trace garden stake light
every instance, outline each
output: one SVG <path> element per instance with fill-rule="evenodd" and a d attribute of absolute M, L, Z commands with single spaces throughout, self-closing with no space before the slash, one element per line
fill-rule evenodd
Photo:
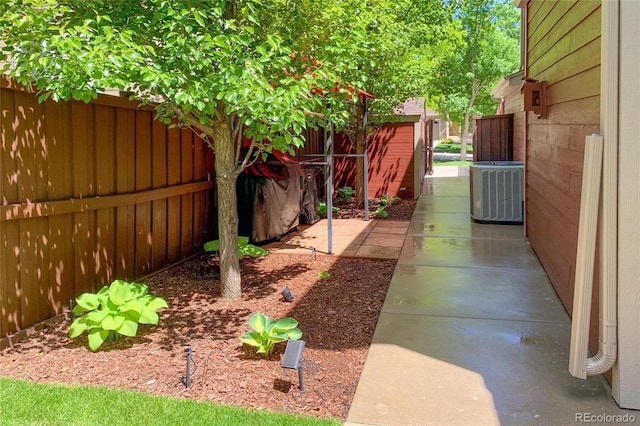
<path fill-rule="evenodd" d="M 299 381 L 299 388 L 300 392 L 305 392 L 302 369 L 302 354 L 306 343 L 302 340 L 288 340 L 285 351 L 281 363 L 281 367 L 285 369 L 290 369 L 297 370 Z"/>
<path fill-rule="evenodd" d="M 76 305 L 76 303 L 75 299 L 71 298 L 73 299 L 69 299 L 69 310 L 71 315 L 71 319 L 75 319 L 76 315 L 73 312 L 73 310 Z"/>
<path fill-rule="evenodd" d="M 185 385 L 186 388 L 189 388 L 191 384 L 191 379 L 195 372 L 197 368 L 195 362 L 192 357 L 192 347 L 188 346 L 186 350 L 186 373 L 182 381 Z M 193 372 L 191 372 L 191 364 L 193 364 Z"/>

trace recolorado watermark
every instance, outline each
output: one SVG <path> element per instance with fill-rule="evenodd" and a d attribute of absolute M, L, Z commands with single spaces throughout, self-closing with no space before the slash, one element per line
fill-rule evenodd
<path fill-rule="evenodd" d="M 575 413 L 575 423 L 604 423 L 611 424 L 636 423 L 636 416 L 628 413 L 624 414 L 598 414 L 588 413 Z"/>

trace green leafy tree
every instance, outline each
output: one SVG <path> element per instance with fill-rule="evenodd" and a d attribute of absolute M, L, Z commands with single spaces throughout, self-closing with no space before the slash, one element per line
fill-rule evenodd
<path fill-rule="evenodd" d="M 349 138 L 357 154 L 364 154 L 366 139 L 386 123 L 394 121 L 396 113 L 406 100 L 423 96 L 427 82 L 427 75 L 424 71 L 433 58 L 430 52 L 437 44 L 444 25 L 452 16 L 444 0 L 400 0 L 394 1 L 377 0 L 373 1 L 354 1 L 350 8 L 358 13 L 364 26 L 365 39 L 357 44 L 359 48 L 349 51 L 353 72 L 366 76 L 363 86 L 366 93 L 373 96 L 359 96 L 351 106 L 349 119 L 341 129 Z M 360 206 L 364 200 L 364 161 L 359 157 L 356 161 L 356 201 Z"/>
<path fill-rule="evenodd" d="M 323 7 L 312 1 L 290 2 L 283 0 L 139 0 L 3 0 L 0 6 L 0 61 L 11 64 L 3 70 L 19 82 L 36 88 L 41 102 L 46 99 L 91 101 L 101 90 L 118 89 L 132 93 L 131 97 L 143 103 L 156 104 L 157 117 L 165 123 L 192 128 L 214 151 L 219 210 L 221 288 L 224 298 L 240 298 L 241 282 L 237 252 L 238 221 L 235 183 L 240 171 L 261 155 L 275 149 L 286 151 L 304 142 L 301 135 L 312 119 L 331 119 L 338 122 L 346 116 L 348 89 L 332 90 L 350 66 L 341 56 L 358 38 L 358 17 L 348 13 L 338 0 L 325 2 Z M 348 39 L 330 29 L 337 16 L 350 31 Z M 248 149 L 239 149 L 245 135 L 253 141 Z M 357 78 L 343 85 L 357 87 Z M 306 25 L 298 19 L 308 19 Z M 297 23 L 288 28 L 287 22 Z"/>
<path fill-rule="evenodd" d="M 519 13 L 510 0 L 464 0 L 456 3 L 454 7 L 454 19 L 448 22 L 440 47 L 434 52 L 436 56 L 433 67 L 429 70 L 428 98 L 429 104 L 441 114 L 451 124 L 456 124 L 460 127 L 461 149 L 461 160 L 466 157 L 467 136 L 473 115 L 495 113 L 495 103 L 490 96 L 490 90 L 501 77 L 517 71 L 519 64 Z"/>

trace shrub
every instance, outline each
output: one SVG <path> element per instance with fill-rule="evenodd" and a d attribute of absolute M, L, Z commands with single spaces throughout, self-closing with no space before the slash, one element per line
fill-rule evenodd
<path fill-rule="evenodd" d="M 337 191 L 338 196 L 343 202 L 347 202 L 351 197 L 355 195 L 356 191 L 351 187 L 349 186 L 340 187 Z"/>
<path fill-rule="evenodd" d="M 301 338 L 302 332 L 297 327 L 298 321 L 291 317 L 283 318 L 275 322 L 266 315 L 259 313 L 255 313 L 250 320 L 250 324 L 253 330 L 244 334 L 239 339 L 245 344 L 258 348 L 257 353 L 264 353 L 267 358 L 271 355 L 275 345 L 277 343 L 289 340 L 297 340 Z"/>
<path fill-rule="evenodd" d="M 318 278 L 320 282 L 325 281 L 329 279 L 331 275 L 331 273 L 326 271 L 320 271 L 322 272 L 318 272 Z"/>
<path fill-rule="evenodd" d="M 239 236 L 237 240 L 238 248 L 238 258 L 241 259 L 247 256 L 256 257 L 266 256 L 268 253 L 268 251 L 260 247 L 250 244 L 249 243 L 249 237 Z M 206 252 L 219 252 L 220 248 L 219 240 L 213 240 L 205 243 L 203 247 Z"/>
<path fill-rule="evenodd" d="M 388 213 L 386 212 L 385 207 L 386 206 L 382 205 L 378 207 L 372 212 L 373 217 L 378 218 L 386 218 L 388 217 Z"/>
<path fill-rule="evenodd" d="M 382 195 L 380 200 L 380 204 L 386 207 L 386 206 L 396 204 L 402 199 L 398 196 L 389 197 L 388 195 Z"/>
<path fill-rule="evenodd" d="M 109 286 L 104 286 L 97 294 L 91 293 L 85 293 L 76 298 L 76 305 L 71 312 L 76 315 L 80 315 L 70 326 L 70 338 L 75 338 L 88 330 L 88 343 L 91 350 L 96 351 L 106 340 L 117 340 L 121 335 L 133 337 L 137 334 L 138 324 L 158 324 L 159 320 L 156 310 L 169 307 L 164 299 L 149 295 L 147 285 L 115 279 Z"/>
<path fill-rule="evenodd" d="M 452 139 L 448 138 L 443 138 L 445 139 L 440 139 L 440 144 L 451 144 L 455 142 Z"/>
<path fill-rule="evenodd" d="M 323 218 L 327 217 L 327 207 L 326 203 L 322 202 L 321 201 L 318 205 L 317 211 L 319 216 Z M 340 211 L 341 210 L 337 207 L 333 206 L 331 210 L 335 213 Z"/>

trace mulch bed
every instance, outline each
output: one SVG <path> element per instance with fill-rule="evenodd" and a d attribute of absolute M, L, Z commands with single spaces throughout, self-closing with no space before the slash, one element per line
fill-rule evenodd
<path fill-rule="evenodd" d="M 272 254 L 262 258 L 248 258 L 241 261 L 243 298 L 238 300 L 226 300 L 219 297 L 219 276 L 216 259 L 207 255 L 200 255 L 151 277 L 146 281 L 151 293 L 166 298 L 170 308 L 160 311 L 160 324 L 156 326 L 141 326 L 137 337 L 107 342 L 94 354 L 87 348 L 86 334 L 72 341 L 68 337 L 69 320 L 50 325 L 8 348 L 0 351 L 0 375 L 36 381 L 105 386 L 261 409 L 346 419 L 395 265 L 394 261 L 342 258 L 326 256 Z M 306 345 L 302 363 L 306 392 L 299 392 L 297 372 L 283 369 L 279 365 L 286 343 L 278 344 L 269 360 L 255 353 L 255 348 L 243 346 L 238 337 L 250 330 L 249 319 L 254 312 L 261 312 L 275 319 L 289 316 L 297 319 Z M 390 219 L 409 220 L 416 202 L 402 202 L 387 209 Z M 184 384 L 187 347 L 191 347 L 196 368 L 189 389 Z M 293 302 L 284 302 L 280 293 L 287 285 L 295 297 Z M 325 282 L 318 279 L 318 272 L 330 272 L 330 277 Z"/>
<path fill-rule="evenodd" d="M 400 200 L 392 204 L 388 205 L 385 209 L 387 216 L 385 219 L 390 220 L 410 221 L 417 202 L 414 200 Z M 339 199 L 334 200 L 333 205 L 341 210 L 334 213 L 334 218 L 345 219 L 358 218 L 360 219 L 364 217 L 364 209 L 358 207 L 352 197 L 348 202 L 344 202 Z M 371 199 L 369 202 L 370 219 L 374 219 L 373 213 L 381 204 L 379 199 Z"/>

